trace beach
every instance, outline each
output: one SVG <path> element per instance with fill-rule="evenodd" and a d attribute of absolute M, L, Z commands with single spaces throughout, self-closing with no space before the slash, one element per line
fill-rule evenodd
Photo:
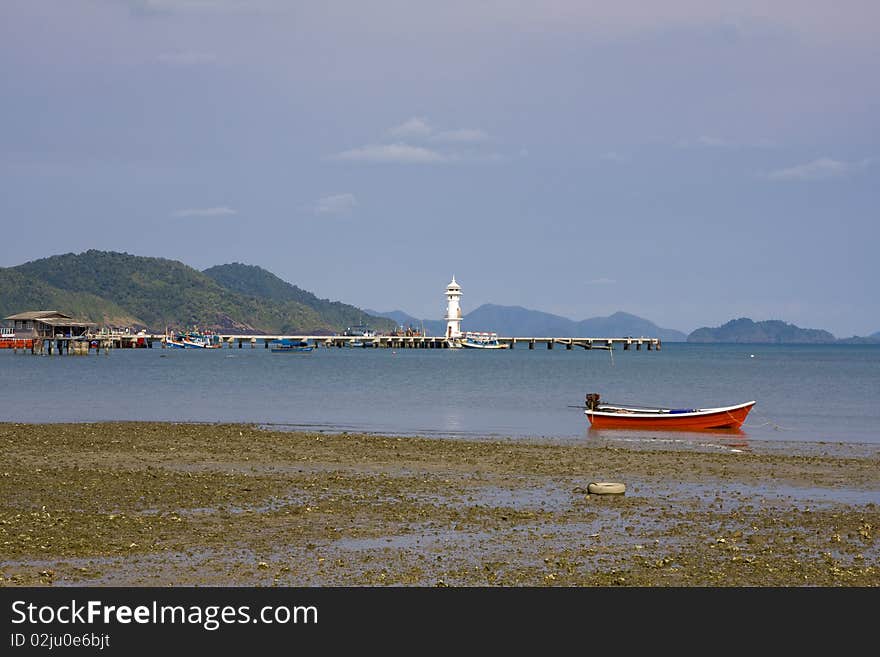
<path fill-rule="evenodd" d="M 245 424 L 118 423 L 0 424 L 0 586 L 547 586 L 880 586 L 880 466 L 880 450 L 831 450 L 817 444 L 805 451 L 681 448 L 671 444 L 645 442 L 629 447 L 594 441 L 573 445 L 507 440 L 474 440 L 276 431 Z M 589 495 L 590 482 L 624 482 L 623 495 Z"/>

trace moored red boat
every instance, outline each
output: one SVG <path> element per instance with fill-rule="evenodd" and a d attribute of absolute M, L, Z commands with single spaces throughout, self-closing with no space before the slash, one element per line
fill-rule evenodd
<path fill-rule="evenodd" d="M 599 394 L 591 393 L 586 396 L 586 407 L 584 412 L 593 428 L 674 430 L 675 429 L 693 430 L 714 429 L 738 429 L 743 423 L 756 401 L 750 401 L 736 405 L 711 408 L 664 408 L 630 405 L 619 405 L 600 402 Z"/>

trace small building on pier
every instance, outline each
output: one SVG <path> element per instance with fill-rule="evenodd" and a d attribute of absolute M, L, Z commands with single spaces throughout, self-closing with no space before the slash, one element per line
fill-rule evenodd
<path fill-rule="evenodd" d="M 4 319 L 8 322 L 12 322 L 12 329 L 15 339 L 23 339 L 27 340 L 40 339 L 44 340 L 81 338 L 87 335 L 89 330 L 97 326 L 95 323 L 76 319 L 63 313 L 53 310 L 45 310 L 41 311 L 28 311 L 9 316 Z"/>

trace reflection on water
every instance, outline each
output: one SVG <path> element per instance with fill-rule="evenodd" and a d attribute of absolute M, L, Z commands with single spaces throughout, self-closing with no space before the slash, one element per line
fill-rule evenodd
<path fill-rule="evenodd" d="M 748 434 L 740 428 L 734 429 L 706 429 L 702 430 L 686 429 L 679 429 L 666 431 L 621 429 L 597 429 L 590 427 L 587 431 L 587 437 L 595 442 L 601 441 L 614 442 L 664 444 L 678 445 L 682 447 L 717 447 L 740 452 L 751 451 Z"/>

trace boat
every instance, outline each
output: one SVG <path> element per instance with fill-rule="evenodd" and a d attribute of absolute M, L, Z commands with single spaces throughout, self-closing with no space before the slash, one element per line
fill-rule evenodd
<path fill-rule="evenodd" d="M 166 347 L 174 348 L 201 349 L 218 349 L 222 347 L 220 336 L 211 334 L 202 334 L 195 331 L 190 331 L 181 335 L 177 335 L 172 331 L 165 334 L 163 341 Z"/>
<path fill-rule="evenodd" d="M 170 348 L 177 348 L 182 349 L 186 347 L 186 346 L 182 338 L 176 337 L 173 331 L 171 332 L 166 332 L 166 333 L 162 341 L 164 346 Z"/>
<path fill-rule="evenodd" d="M 598 393 L 588 393 L 586 399 L 585 414 L 593 428 L 676 430 L 739 429 L 756 402 L 755 400 L 729 406 L 710 408 L 668 408 L 633 405 L 621 405 L 602 402 Z"/>
<path fill-rule="evenodd" d="M 368 327 L 364 324 L 358 324 L 345 329 L 342 336 L 351 337 L 356 337 L 362 339 L 350 340 L 346 342 L 346 346 L 351 347 L 369 347 L 373 346 L 374 340 L 364 339 L 362 338 L 371 338 L 376 336 L 376 332 Z"/>
<path fill-rule="evenodd" d="M 275 353 L 302 352 L 308 352 L 312 351 L 314 347 L 305 340 L 278 339 L 270 342 L 270 350 Z"/>
<path fill-rule="evenodd" d="M 482 349 L 506 349 L 510 346 L 506 343 L 499 342 L 497 333 L 479 332 L 465 332 L 460 341 L 461 346 L 465 348 Z"/>
<path fill-rule="evenodd" d="M 218 349 L 222 347 L 219 336 L 211 334 L 202 334 L 195 331 L 191 331 L 182 336 L 182 341 L 185 348 Z"/>

